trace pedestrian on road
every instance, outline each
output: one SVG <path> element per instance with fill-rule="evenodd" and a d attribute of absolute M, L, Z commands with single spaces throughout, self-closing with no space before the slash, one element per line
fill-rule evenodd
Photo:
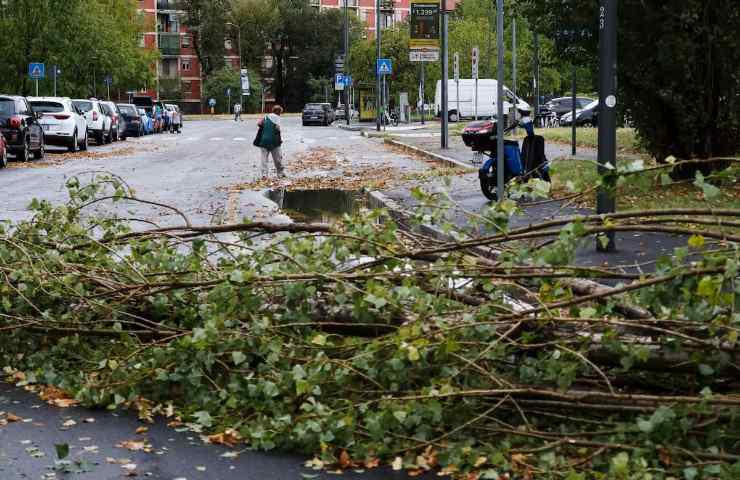
<path fill-rule="evenodd" d="M 241 115 L 242 107 L 240 103 L 236 103 L 234 106 L 235 122 L 241 120 Z"/>
<path fill-rule="evenodd" d="M 269 176 L 269 169 L 268 158 L 271 154 L 274 162 L 277 173 L 280 178 L 284 178 L 285 176 L 282 160 L 282 154 L 281 147 L 282 143 L 281 132 L 281 116 L 283 109 L 280 105 L 275 105 L 272 110 L 272 113 L 267 115 L 258 122 L 258 132 L 253 144 L 261 149 L 261 177 L 265 178 Z"/>

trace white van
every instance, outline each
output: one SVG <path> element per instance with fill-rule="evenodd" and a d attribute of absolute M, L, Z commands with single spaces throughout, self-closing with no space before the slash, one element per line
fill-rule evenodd
<path fill-rule="evenodd" d="M 458 100 L 458 84 L 453 80 L 448 81 L 448 117 L 451 122 L 456 122 L 463 118 L 474 118 L 476 114 L 476 91 L 474 79 L 459 79 L 459 104 Z M 489 118 L 497 115 L 497 100 L 498 84 L 496 79 L 479 79 L 477 91 L 477 118 Z M 506 115 L 516 102 L 518 110 L 531 110 L 531 106 L 520 98 L 514 96 L 510 89 L 504 86 L 505 97 L 504 102 L 504 111 Z M 439 117 L 441 110 L 441 80 L 438 80 L 436 85 L 435 100 L 435 111 Z"/>

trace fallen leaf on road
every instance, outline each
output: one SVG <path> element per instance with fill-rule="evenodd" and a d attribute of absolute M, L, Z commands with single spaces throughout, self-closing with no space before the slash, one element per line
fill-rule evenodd
<path fill-rule="evenodd" d="M 62 427 L 68 428 L 73 426 L 77 425 L 77 422 L 74 420 L 70 419 L 64 422 L 63 421 Z"/>
<path fill-rule="evenodd" d="M 143 451 L 151 454 L 152 449 L 151 445 L 144 441 L 129 440 L 127 441 L 123 441 L 117 444 L 116 443 L 116 447 L 126 449 L 132 451 Z"/>
<path fill-rule="evenodd" d="M 6 417 L 7 422 L 11 423 L 18 422 L 22 421 L 23 419 L 20 417 L 11 413 L 8 413 Z"/>
<path fill-rule="evenodd" d="M 137 434 L 143 434 L 149 431 L 149 428 L 144 426 L 137 428 L 135 432 Z"/>

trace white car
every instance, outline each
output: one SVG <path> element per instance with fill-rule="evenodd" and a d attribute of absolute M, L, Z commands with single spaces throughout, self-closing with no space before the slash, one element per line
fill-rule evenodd
<path fill-rule="evenodd" d="M 76 107 L 83 113 L 87 123 L 88 134 L 92 135 L 98 145 L 111 143 L 112 139 L 112 119 L 104 113 L 99 102 L 94 99 L 87 100 L 83 99 L 76 99 L 72 101 Z"/>
<path fill-rule="evenodd" d="M 46 144 L 64 146 L 68 148 L 71 153 L 79 150 L 87 150 L 88 142 L 88 130 L 85 118 L 69 97 L 28 97 L 29 102 L 36 113 L 41 115 L 39 123 L 42 127 Z"/>

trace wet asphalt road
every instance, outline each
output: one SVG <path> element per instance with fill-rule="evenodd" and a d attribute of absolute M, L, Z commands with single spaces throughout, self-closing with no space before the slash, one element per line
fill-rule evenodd
<path fill-rule="evenodd" d="M 136 478 L 179 480 L 274 480 L 309 478 L 338 478 L 332 474 L 316 472 L 302 467 L 307 457 L 301 455 L 244 451 L 235 458 L 221 457 L 229 448 L 203 444 L 197 433 L 173 431 L 160 420 L 141 436 L 135 430 L 143 425 L 132 413 L 78 408 L 60 409 L 46 404 L 33 395 L 11 385 L 0 383 L 0 412 L 11 413 L 24 420 L 0 426 L 0 480 L 23 479 L 52 479 L 109 480 L 125 478 L 123 465 L 135 465 Z M 187 121 L 182 135 L 160 134 L 99 147 L 91 145 L 90 154 L 67 155 L 63 149 L 50 148 L 45 160 L 24 164 L 12 163 L 10 168 L 0 171 L 0 190 L 4 201 L 0 209 L 0 220 L 16 221 L 29 218 L 28 205 L 34 197 L 60 204 L 68 199 L 64 185 L 69 178 L 94 172 L 110 172 L 123 178 L 139 197 L 178 207 L 195 225 L 237 221 L 246 216 L 251 218 L 268 217 L 273 221 L 289 221 L 262 192 L 240 189 L 229 191 L 229 186 L 252 182 L 257 178 L 259 155 L 251 143 L 256 131 L 256 119 L 249 119 L 241 123 L 230 121 Z M 353 133 L 334 128 L 302 127 L 298 118 L 285 117 L 284 122 L 284 150 L 287 161 L 313 148 L 328 146 L 353 162 L 391 164 L 405 168 L 419 168 L 421 162 L 386 150 L 380 143 L 366 140 Z M 70 445 L 72 460 L 85 459 L 90 471 L 65 475 L 54 470 L 55 444 Z M 179 214 L 145 205 L 129 204 L 131 215 L 164 225 L 183 224 Z M 373 480 L 407 478 L 405 474 L 383 469 L 362 473 L 347 472 L 340 478 Z M 115 445 L 129 440 L 146 440 L 152 447 L 152 452 L 130 451 Z M 74 420 L 74 426 L 62 426 L 70 420 Z"/>

